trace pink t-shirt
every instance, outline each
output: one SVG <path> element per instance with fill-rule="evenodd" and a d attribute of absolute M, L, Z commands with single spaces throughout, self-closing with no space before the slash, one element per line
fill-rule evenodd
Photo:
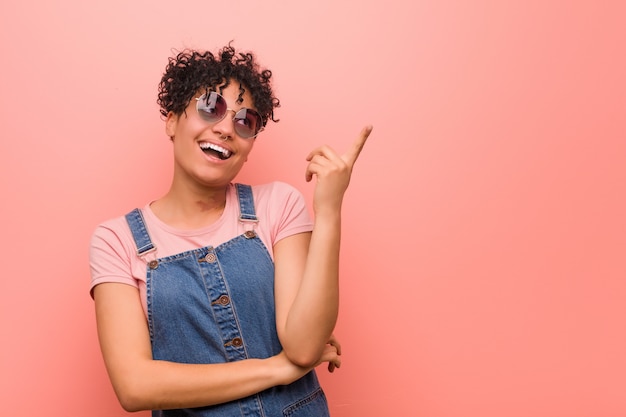
<path fill-rule="evenodd" d="M 98 284 L 109 282 L 129 284 L 139 289 L 144 311 L 147 315 L 146 282 L 146 266 L 148 261 L 207 246 L 215 247 L 234 238 L 251 228 L 250 224 L 246 225 L 239 221 L 239 205 L 235 187 L 232 183 L 228 189 L 224 211 L 220 218 L 213 224 L 205 228 L 193 230 L 180 230 L 167 225 L 158 219 L 147 204 L 142 211 L 148 232 L 156 249 L 142 257 L 138 257 L 136 246 L 124 215 L 99 224 L 92 236 L 90 250 L 91 290 Z M 301 193 L 290 185 L 278 182 L 251 187 L 253 191 L 256 214 L 259 221 L 253 227 L 267 248 L 273 259 L 273 245 L 283 238 L 299 233 L 311 231 L 314 226 Z"/>

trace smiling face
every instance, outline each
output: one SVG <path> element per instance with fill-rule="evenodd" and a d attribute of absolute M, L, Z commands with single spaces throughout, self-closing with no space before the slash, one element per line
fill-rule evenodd
<path fill-rule="evenodd" d="M 199 115 L 196 108 L 197 100 L 205 91 L 201 90 L 193 97 L 183 113 L 179 115 L 170 112 L 167 116 L 166 123 L 166 134 L 172 138 L 174 149 L 175 168 L 174 175 L 174 184 L 181 182 L 191 182 L 202 187 L 223 187 L 229 184 L 241 169 L 253 147 L 254 139 L 246 139 L 239 136 L 234 129 L 233 112 L 229 111 L 223 119 L 214 123 L 207 122 Z M 241 107 L 255 108 L 249 92 L 244 93 L 242 102 L 236 103 L 239 96 L 239 82 L 231 80 L 230 84 L 220 92 L 231 110 L 238 111 Z"/>

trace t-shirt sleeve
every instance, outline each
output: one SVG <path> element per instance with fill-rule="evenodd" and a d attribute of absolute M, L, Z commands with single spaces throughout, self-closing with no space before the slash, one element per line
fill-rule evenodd
<path fill-rule="evenodd" d="M 267 204 L 267 215 L 271 220 L 271 237 L 272 245 L 288 236 L 313 230 L 313 222 L 309 213 L 303 196 L 300 191 L 288 184 L 281 182 L 271 183 L 271 189 L 263 191 L 269 191 L 269 198 Z"/>
<path fill-rule="evenodd" d="M 115 221 L 111 221 L 98 226 L 94 232 L 91 238 L 89 254 L 91 277 L 90 293 L 97 284 L 108 282 L 124 283 L 138 288 L 137 280 L 133 278 L 130 258 L 131 256 L 128 239 L 120 230 L 125 225 L 119 224 L 121 220 L 117 219 Z"/>

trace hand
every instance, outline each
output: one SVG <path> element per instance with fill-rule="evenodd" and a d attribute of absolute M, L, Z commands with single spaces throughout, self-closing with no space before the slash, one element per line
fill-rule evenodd
<path fill-rule="evenodd" d="M 336 338 L 333 333 L 329 340 L 327 345 L 329 345 L 331 352 L 333 347 L 336 354 L 332 361 L 328 361 L 328 371 L 332 373 L 336 368 L 340 368 L 341 364 L 341 346 Z"/>
<path fill-rule="evenodd" d="M 311 181 L 314 175 L 318 177 L 314 195 L 314 208 L 316 212 L 323 207 L 329 207 L 334 210 L 340 210 L 344 194 L 348 186 L 354 165 L 366 141 L 372 130 L 372 126 L 366 126 L 361 132 L 359 136 L 350 149 L 344 154 L 340 156 L 331 148 L 327 146 L 322 146 L 314 150 L 308 155 L 306 159 L 309 163 L 305 172 L 307 182 Z"/>

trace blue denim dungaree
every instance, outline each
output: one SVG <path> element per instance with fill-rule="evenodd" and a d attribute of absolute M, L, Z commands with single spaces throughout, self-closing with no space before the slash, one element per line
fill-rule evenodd
<path fill-rule="evenodd" d="M 154 359 L 185 363 L 209 364 L 236 361 L 248 358 L 266 358 L 278 354 L 282 349 L 276 333 L 274 298 L 274 264 L 266 248 L 254 230 L 257 221 L 251 187 L 247 185 L 236 184 L 240 210 L 240 221 L 246 225 L 244 233 L 216 247 L 208 246 L 147 262 L 147 304 L 149 328 Z M 220 417 L 249 416 L 278 417 L 282 416 L 305 417 L 323 417 L 329 415 L 326 398 L 313 371 L 288 386 L 277 386 L 245 398 L 218 405 L 191 409 L 152 411 L 153 417 L 177 416 Z M 140 257 L 155 249 L 147 230 L 140 210 L 136 209 L 126 215 Z"/>

